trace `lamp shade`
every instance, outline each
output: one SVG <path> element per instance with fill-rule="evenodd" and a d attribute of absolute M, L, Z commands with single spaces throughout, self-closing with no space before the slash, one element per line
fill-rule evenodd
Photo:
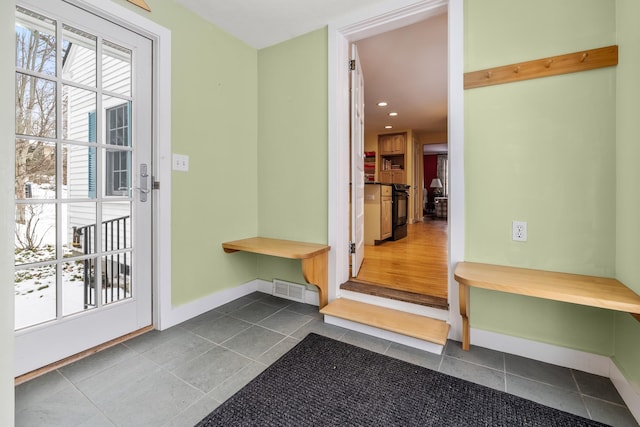
<path fill-rule="evenodd" d="M 435 178 L 431 180 L 430 188 L 443 188 L 443 186 L 441 181 L 439 178 Z"/>

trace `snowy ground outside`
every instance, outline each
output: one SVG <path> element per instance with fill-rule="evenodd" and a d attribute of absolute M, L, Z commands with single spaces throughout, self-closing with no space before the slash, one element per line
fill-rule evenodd
<path fill-rule="evenodd" d="M 55 319 L 56 315 L 56 283 L 55 264 L 15 271 L 15 328 L 17 329 Z M 83 275 L 84 267 L 82 262 L 72 261 L 64 265 L 62 277 L 63 285 L 63 315 L 72 314 L 83 310 L 84 304 L 84 288 Z M 48 246 L 37 253 L 22 253 L 16 256 L 16 261 L 21 254 L 25 259 L 35 260 L 44 257 L 50 258 L 49 252 L 54 250 L 52 246 Z"/>

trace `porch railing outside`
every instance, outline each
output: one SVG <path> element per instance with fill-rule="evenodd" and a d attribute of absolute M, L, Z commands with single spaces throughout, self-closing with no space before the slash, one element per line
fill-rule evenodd
<path fill-rule="evenodd" d="M 100 285 L 103 292 L 103 304 L 120 300 L 130 296 L 130 254 L 119 252 L 104 255 L 102 261 L 102 271 Z M 130 239 L 130 216 L 127 215 L 102 222 L 101 226 L 102 236 L 102 252 L 111 252 L 126 249 Z M 88 255 L 95 252 L 96 223 L 81 227 L 73 227 L 73 246 L 82 251 L 83 254 Z M 87 309 L 96 306 L 96 295 L 94 291 L 96 281 L 95 276 L 95 258 L 87 258 L 83 260 L 84 266 L 84 308 Z"/>

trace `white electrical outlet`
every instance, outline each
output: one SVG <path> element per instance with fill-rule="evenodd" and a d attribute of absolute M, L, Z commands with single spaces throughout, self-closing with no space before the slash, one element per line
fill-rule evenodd
<path fill-rule="evenodd" d="M 189 169 L 189 156 L 187 155 L 173 154 L 172 159 L 173 166 L 173 170 L 180 171 L 188 171 Z"/>
<path fill-rule="evenodd" d="M 512 221 L 512 239 L 515 241 L 527 241 L 527 222 L 521 221 Z"/>

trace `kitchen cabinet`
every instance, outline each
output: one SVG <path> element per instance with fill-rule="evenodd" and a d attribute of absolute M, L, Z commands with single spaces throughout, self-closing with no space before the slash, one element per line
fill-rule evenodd
<path fill-rule="evenodd" d="M 379 135 L 378 141 L 379 143 L 379 149 L 380 155 L 397 155 L 405 153 L 406 145 L 406 133 L 398 133 L 396 134 L 389 134 Z"/>
<path fill-rule="evenodd" d="M 381 210 L 380 233 L 380 241 L 391 237 L 393 228 L 392 223 L 392 186 L 381 186 L 382 193 L 381 200 Z"/>
<path fill-rule="evenodd" d="M 406 176 L 404 170 L 389 170 L 387 171 L 383 171 L 379 172 L 379 180 L 381 183 L 394 184 L 406 184 Z"/>
<path fill-rule="evenodd" d="M 364 241 L 365 245 L 375 245 L 380 243 L 392 236 L 392 188 L 390 185 L 378 184 L 365 184 L 365 190 L 364 211 L 365 219 Z"/>
<path fill-rule="evenodd" d="M 406 139 L 406 133 L 401 133 L 397 134 L 387 134 L 378 136 L 378 142 L 380 157 L 379 168 L 379 182 L 391 184 L 406 184 L 405 161 Z"/>

